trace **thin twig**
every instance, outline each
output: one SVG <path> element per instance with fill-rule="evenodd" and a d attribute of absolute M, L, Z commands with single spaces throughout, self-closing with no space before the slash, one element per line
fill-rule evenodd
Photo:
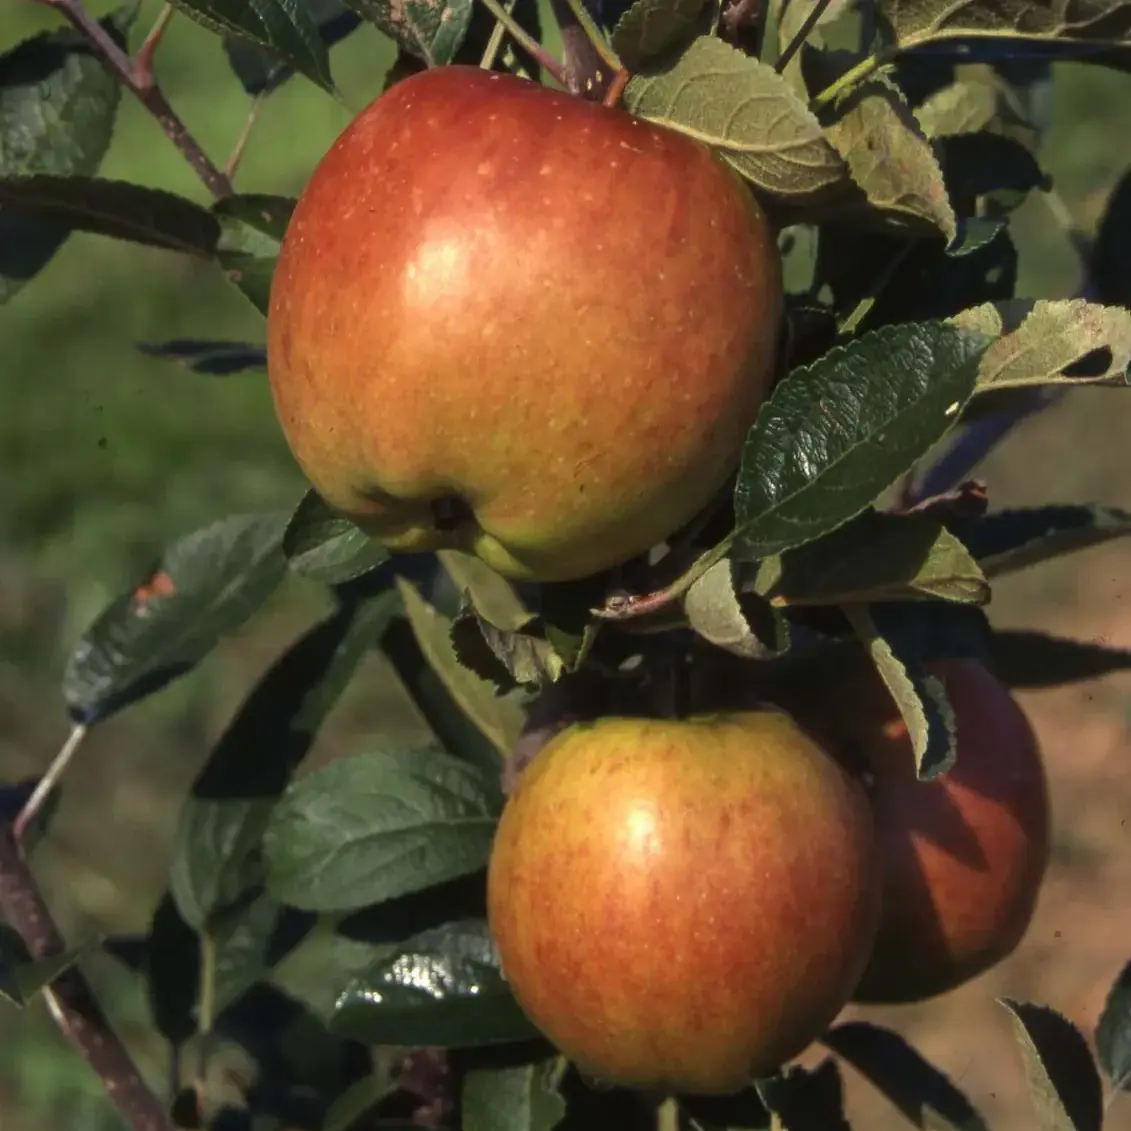
<path fill-rule="evenodd" d="M 62 1033 L 79 1051 L 106 1087 L 107 1093 L 131 1131 L 173 1131 L 173 1125 L 160 1099 L 152 1092 L 100 1006 L 84 976 L 73 966 L 44 991 L 47 1005 Z M 9 829 L 0 829 L 0 915 L 20 936 L 33 959 L 43 959 L 63 953 L 66 945 L 37 887 L 19 847 Z"/>
<path fill-rule="evenodd" d="M 143 68 L 118 46 L 98 21 L 88 13 L 81 0 L 33 0 L 60 13 L 82 35 L 92 50 L 125 88 L 134 94 L 156 120 L 165 133 L 185 158 L 212 195 L 218 199 L 232 195 L 234 191 L 230 181 L 207 155 L 169 103 L 149 67 Z"/>
<path fill-rule="evenodd" d="M 607 108 L 613 108 L 617 106 L 627 86 L 630 76 L 629 71 L 622 67 L 614 77 L 612 82 L 605 93 L 602 103 Z"/>
<path fill-rule="evenodd" d="M 484 6 L 506 30 L 513 40 L 562 86 L 567 86 L 566 71 L 562 64 L 556 59 L 522 27 L 512 15 L 496 0 L 481 0 Z"/>
<path fill-rule="evenodd" d="M 166 3 L 136 54 L 134 65 L 139 76 L 143 76 L 151 83 L 155 82 L 153 70 L 153 57 L 157 47 L 162 39 L 175 10 L 170 3 Z"/>
<path fill-rule="evenodd" d="M 260 94 L 254 98 L 250 111 L 227 159 L 225 167 L 225 173 L 229 180 L 233 180 L 246 149 L 247 144 L 264 102 L 264 95 Z"/>
<path fill-rule="evenodd" d="M 831 0 L 815 0 L 797 32 L 779 56 L 775 66 L 777 73 L 781 74 L 804 44 L 820 19 L 828 7 Z"/>
<path fill-rule="evenodd" d="M 88 732 L 84 725 L 79 724 L 74 726 L 63 746 L 15 819 L 12 826 L 12 835 L 17 843 L 22 845 L 29 829 L 68 766 Z"/>

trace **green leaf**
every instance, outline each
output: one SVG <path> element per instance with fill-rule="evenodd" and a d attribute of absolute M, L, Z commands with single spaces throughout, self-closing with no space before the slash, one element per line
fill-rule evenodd
<path fill-rule="evenodd" d="M 231 67 L 246 93 L 254 97 L 271 93 L 279 88 L 295 73 L 294 68 L 278 57 L 270 54 L 245 39 L 225 37 L 224 47 Z M 328 49 L 349 35 L 361 25 L 359 18 L 336 0 L 304 0 L 324 45 Z"/>
<path fill-rule="evenodd" d="M 217 260 L 229 278 L 263 314 L 267 314 L 271 283 L 280 246 L 296 202 L 291 198 L 259 194 L 229 197 L 217 202 L 212 209 L 221 229 L 215 252 Z"/>
<path fill-rule="evenodd" d="M 197 373 L 213 376 L 225 376 L 251 370 L 266 370 L 266 353 L 262 346 L 249 343 L 208 339 L 174 339 L 156 343 L 137 343 L 136 348 L 148 357 L 175 362 Z"/>
<path fill-rule="evenodd" d="M 393 1044 L 412 1047 L 469 1047 L 524 1040 L 539 1035 L 518 1006 L 501 973 L 496 952 L 484 920 L 457 921 L 409 940 L 396 954 L 380 962 L 349 985 L 340 997 L 330 1028 L 339 1035 L 368 1044 Z"/>
<path fill-rule="evenodd" d="M 903 649 L 882 633 L 869 606 L 847 605 L 842 608 L 857 635 L 867 650 L 877 671 L 896 704 L 910 733 L 919 779 L 930 780 L 952 769 L 957 755 L 957 734 L 955 718 L 942 681 L 926 673 L 920 658 L 912 651 Z"/>
<path fill-rule="evenodd" d="M 336 585 L 365 575 L 389 558 L 389 553 L 382 544 L 366 534 L 349 519 L 335 511 L 311 488 L 303 497 L 290 519 L 283 540 L 283 549 L 289 568 L 297 573 L 331 585 Z"/>
<path fill-rule="evenodd" d="M 335 92 L 326 44 L 305 0 L 171 0 L 177 8 L 213 32 L 242 39 L 290 66 L 330 93 Z"/>
<path fill-rule="evenodd" d="M 69 949 L 60 954 L 38 959 L 31 958 L 20 936 L 10 927 L 0 924 L 0 996 L 20 1008 L 25 1007 L 44 989 L 75 964 L 90 947 L 85 946 Z"/>
<path fill-rule="evenodd" d="M 396 1085 L 383 1076 L 374 1074 L 365 1076 L 353 1082 L 347 1090 L 337 1097 L 322 1120 L 321 1131 L 348 1131 L 368 1111 L 390 1095 L 395 1089 Z"/>
<path fill-rule="evenodd" d="M 255 513 L 228 517 L 180 539 L 167 550 L 142 583 L 110 604 L 96 619 L 74 647 L 63 675 L 63 695 L 73 720 L 87 725 L 102 719 L 186 674 L 211 652 L 222 637 L 240 627 L 275 591 L 286 574 L 281 548 L 285 514 Z"/>
<path fill-rule="evenodd" d="M 1047 688 L 1074 682 L 1087 681 L 1112 672 L 1131 670 L 1131 650 L 1089 642 L 1060 638 L 1036 631 L 999 629 L 994 632 L 991 647 L 991 655 L 996 674 L 1008 685 L 1015 688 Z"/>
<path fill-rule="evenodd" d="M 494 1067 L 473 1068 L 464 1076 L 461 1095 L 462 1131 L 552 1131 L 565 1116 L 567 1105 L 554 1086 L 552 1078 L 556 1068 L 555 1057 L 535 1063 Z"/>
<path fill-rule="evenodd" d="M 1122 176 L 1109 195 L 1092 246 L 1092 260 L 1089 273 L 1094 290 L 1094 297 L 1104 303 L 1131 308 L 1131 168 Z"/>
<path fill-rule="evenodd" d="M 220 226 L 208 210 L 176 194 L 128 182 L 76 175 L 29 174 L 0 176 L 0 206 L 70 231 L 82 231 L 210 259 L 220 236 Z"/>
<path fill-rule="evenodd" d="M 651 59 L 661 56 L 669 50 L 691 38 L 706 0 L 635 0 L 617 22 L 611 36 L 611 45 L 622 63 L 631 72 L 637 72 Z"/>
<path fill-rule="evenodd" d="M 471 22 L 473 6 L 472 0 L 345 0 L 349 7 L 364 19 L 372 23 L 413 56 L 421 60 L 429 67 L 442 66 L 452 62 L 466 35 Z"/>
<path fill-rule="evenodd" d="M 735 492 L 736 552 L 749 559 L 765 558 L 829 532 L 865 509 L 954 425 L 971 394 L 986 339 L 937 323 L 884 327 L 829 352 L 813 365 L 794 370 L 779 384 L 760 411 L 746 442 Z"/>
<path fill-rule="evenodd" d="M 1131 534 L 1131 512 L 1101 505 L 1068 504 L 1004 510 L 969 520 L 956 520 L 948 524 L 974 556 L 989 579 L 1037 565 L 1063 555 L 1090 548 Z"/>
<path fill-rule="evenodd" d="M 930 1131 L 987 1131 L 986 1123 L 964 1094 L 940 1070 L 930 1063 L 897 1032 L 868 1022 L 858 1021 L 837 1025 L 826 1032 L 821 1039 L 824 1044 L 858 1071 L 897 1107 L 911 1125 Z"/>
<path fill-rule="evenodd" d="M 508 754 L 522 729 L 523 713 L 515 701 L 499 696 L 492 684 L 461 663 L 452 640 L 452 622 L 427 602 L 410 582 L 400 577 L 397 582 L 407 616 L 421 651 L 449 694 L 484 735 L 488 737 L 502 756 Z"/>
<path fill-rule="evenodd" d="M 1035 156 L 1021 141 L 988 130 L 954 135 L 936 141 L 946 178 L 946 185 L 956 209 L 963 215 L 976 215 L 980 209 L 1002 214 L 1019 207 L 1031 190 L 1049 191 L 1051 182 L 1040 166 Z"/>
<path fill-rule="evenodd" d="M 978 565 L 963 543 L 939 521 L 920 514 L 895 514 L 869 509 L 832 532 L 762 563 L 754 586 L 755 591 L 777 605 L 827 605 L 900 599 L 929 598 L 981 604 L 989 603 L 990 587 Z"/>
<path fill-rule="evenodd" d="M 700 36 L 683 51 L 637 73 L 629 80 L 623 100 L 630 113 L 708 143 L 723 159 L 765 193 L 789 202 L 800 202 L 848 185 L 848 172 L 841 157 L 826 138 L 816 117 L 779 74 L 716 37 Z"/>
<path fill-rule="evenodd" d="M 152 915 L 146 941 L 145 979 L 149 1009 L 158 1030 L 174 1047 L 179 1047 L 197 1032 L 196 1008 L 200 982 L 200 942 L 197 934 L 181 915 L 171 894 L 166 892 L 158 903 Z"/>
<path fill-rule="evenodd" d="M 122 87 L 76 32 L 66 29 L 32 36 L 0 56 L 0 176 L 9 177 L 32 174 L 89 175 L 96 173 L 110 144 Z M 67 238 L 68 229 L 37 219 L 14 215 L 0 208 L 0 304 L 7 301 L 44 267 Z M 99 21 L 115 43 L 122 46 L 138 9 L 133 3 Z"/>
<path fill-rule="evenodd" d="M 170 884 L 181 913 L 196 929 L 204 929 L 263 882 L 262 842 L 271 813 L 316 734 L 396 610 L 396 595 L 386 592 L 361 602 L 346 604 L 302 635 L 260 678 L 218 742 L 181 813 L 175 839 Z"/>
<path fill-rule="evenodd" d="M 1102 1069 L 1118 1090 L 1131 1090 L 1131 962 L 1127 962 L 1110 989 L 1096 1031 L 1096 1044 Z"/>
<path fill-rule="evenodd" d="M 264 843 L 269 889 L 277 899 L 296 907 L 318 911 L 347 910 L 398 897 L 485 867 L 503 799 L 498 778 L 436 749 L 424 749 L 404 752 L 378 752 L 346 758 L 292 783 L 272 813 Z"/>
<path fill-rule="evenodd" d="M 976 391 L 980 393 L 1033 385 L 1064 384 L 1102 384 L 1124 386 L 1131 384 L 1131 312 L 1118 307 L 1104 306 L 1081 299 L 1052 301 L 1017 298 L 967 309 L 951 317 L 950 323 L 996 338 L 985 353 L 980 366 Z"/>
<path fill-rule="evenodd" d="M 691 628 L 707 641 L 733 654 L 754 660 L 769 659 L 788 651 L 790 641 L 789 624 L 763 597 L 749 591 L 745 581 L 748 570 L 728 557 L 709 568 L 688 590 L 683 599 L 684 610 Z"/>
<path fill-rule="evenodd" d="M 1103 1120 L 1102 1082 L 1084 1037 L 1072 1023 L 1051 1008 L 1001 997 L 998 1002 L 1010 1012 L 1033 1104 L 1036 1111 L 1041 1131 L 1101 1131 Z"/>

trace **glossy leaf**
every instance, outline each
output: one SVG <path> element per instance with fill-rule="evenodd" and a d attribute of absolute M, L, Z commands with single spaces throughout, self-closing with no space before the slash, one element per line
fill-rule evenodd
<path fill-rule="evenodd" d="M 330 1025 L 339 1035 L 368 1044 L 397 1044 L 412 1047 L 467 1047 L 523 1040 L 539 1035 L 518 1007 L 502 976 L 486 922 L 468 919 L 426 932 L 407 942 L 396 954 L 381 962 L 355 980 L 343 992 Z"/>
<path fill-rule="evenodd" d="M 87 725 L 157 691 L 192 669 L 213 650 L 221 638 L 241 626 L 272 595 L 286 574 L 281 548 L 286 515 L 259 513 L 231 516 L 192 533 L 171 545 L 141 584 L 111 603 L 84 633 L 72 651 L 63 678 L 63 695 L 72 718 Z"/>
<path fill-rule="evenodd" d="M 365 575 L 389 558 L 388 552 L 382 544 L 367 535 L 350 520 L 334 511 L 312 488 L 303 497 L 288 523 L 283 542 L 283 547 L 289 569 L 327 584 L 336 585 Z"/>
<path fill-rule="evenodd" d="M 291 198 L 258 194 L 228 197 L 213 206 L 213 213 L 219 222 L 221 230 L 216 249 L 216 258 L 228 277 L 263 314 L 267 312 L 272 278 L 281 242 L 296 202 Z"/>

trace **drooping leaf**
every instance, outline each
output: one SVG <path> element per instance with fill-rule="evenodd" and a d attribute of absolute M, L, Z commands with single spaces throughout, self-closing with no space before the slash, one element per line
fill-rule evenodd
<path fill-rule="evenodd" d="M 768 659 L 788 651 L 790 636 L 788 622 L 758 594 L 751 592 L 742 584 L 744 571 L 741 565 L 725 557 L 709 569 L 688 590 L 683 599 L 683 606 L 691 628 L 707 641 L 733 654 L 752 659 Z"/>
<path fill-rule="evenodd" d="M 994 632 L 991 644 L 991 655 L 996 675 L 1013 688 L 1041 688 L 1059 686 L 1067 683 L 1088 681 L 1115 671 L 1131 670 L 1131 650 L 1052 636 L 1038 631 L 999 629 Z"/>
<path fill-rule="evenodd" d="M 1117 1089 L 1131 1090 L 1131 961 L 1123 967 L 1109 991 L 1096 1030 L 1096 1044 L 1102 1069 Z"/>
<path fill-rule="evenodd" d="M 857 1021 L 835 1025 L 822 1036 L 822 1043 L 848 1062 L 894 1104 L 911 1124 L 926 1131 L 987 1131 L 986 1123 L 967 1098 L 946 1075 L 928 1061 L 897 1032 L 868 1022 Z"/>
<path fill-rule="evenodd" d="M 474 871 L 485 866 L 503 799 L 498 778 L 441 751 L 426 748 L 402 752 L 376 752 L 344 758 L 293 783 L 272 812 L 264 842 L 269 891 L 279 900 L 299 908 L 318 911 L 350 910 L 420 890 Z"/>
<path fill-rule="evenodd" d="M 552 1131 L 566 1115 L 566 1104 L 560 1093 L 553 1087 L 554 1059 L 525 1064 L 480 1067 L 469 1070 L 463 1080 L 461 1096 L 462 1131 Z"/>
<path fill-rule="evenodd" d="M 843 161 L 822 132 L 818 119 L 777 72 L 715 37 L 701 36 L 674 58 L 666 58 L 632 76 L 624 95 L 625 107 L 638 116 L 707 142 L 738 172 L 771 196 L 798 203 L 845 187 L 848 174 Z"/>
<path fill-rule="evenodd" d="M 349 1131 L 359 1119 L 389 1095 L 396 1087 L 395 1083 L 377 1074 L 371 1074 L 354 1081 L 349 1088 L 334 1100 L 321 1123 L 321 1131 Z"/>
<path fill-rule="evenodd" d="M 930 780 L 952 768 L 957 757 L 957 729 L 954 714 L 943 684 L 937 677 L 927 674 L 921 659 L 913 650 L 903 648 L 882 633 L 869 606 L 848 605 L 843 608 L 854 630 L 867 650 L 878 673 L 891 695 L 909 732 L 920 780 Z"/>
<path fill-rule="evenodd" d="M 461 920 L 424 933 L 408 941 L 396 954 L 379 963 L 352 982 L 340 997 L 330 1027 L 338 1035 L 369 1044 L 397 1044 L 415 1047 L 469 1047 L 524 1040 L 539 1035 L 518 1006 L 500 971 L 497 954 L 484 920 Z"/>
<path fill-rule="evenodd" d="M 72 651 L 63 676 L 63 695 L 72 718 L 87 725 L 157 691 L 195 667 L 225 635 L 239 627 L 263 605 L 286 575 L 281 546 L 286 516 L 272 512 L 231 516 L 192 533 L 172 545 L 139 585 L 110 604 L 84 633 Z"/>
<path fill-rule="evenodd" d="M 306 0 L 171 0 L 177 8 L 217 34 L 241 39 L 292 67 L 328 92 L 334 92 L 327 47 Z"/>
<path fill-rule="evenodd" d="M 973 131 L 936 140 L 947 188 L 956 209 L 963 216 L 975 215 L 981 209 L 1002 215 L 1020 206 L 1032 190 L 1048 191 L 1052 184 L 1031 150 L 1014 138 L 988 131 Z"/>
<path fill-rule="evenodd" d="M 80 36 L 70 28 L 35 35 L 0 55 L 0 176 L 6 178 L 36 174 L 91 176 L 97 172 L 112 137 L 122 87 Z M 45 266 L 65 241 L 70 229 L 24 215 L 17 216 L 0 207 L 0 303 L 6 302 Z M 135 2 L 119 9 L 99 22 L 115 43 L 122 46 L 139 7 Z"/>
<path fill-rule="evenodd" d="M 470 27 L 473 7 L 472 0 L 346 0 L 349 6 L 364 19 L 372 23 L 408 52 L 430 67 L 441 66 L 452 62 Z"/>
<path fill-rule="evenodd" d="M 62 230 L 87 232 L 209 259 L 220 236 L 220 226 L 206 208 L 173 193 L 128 182 L 87 176 L 36 173 L 0 176 L 0 206 L 15 213 L 31 217 Z"/>
<path fill-rule="evenodd" d="M 831 533 L 762 562 L 754 589 L 776 605 L 822 604 L 826 605 L 914 598 L 928 598 L 982 604 L 988 603 L 991 589 L 977 562 L 961 541 L 940 522 L 923 514 L 895 514 L 868 509 Z"/>
<path fill-rule="evenodd" d="M 937 323 L 884 327 L 831 351 L 815 364 L 794 371 L 781 381 L 760 411 L 746 442 L 735 492 L 737 530 L 736 551 L 747 559 L 759 559 L 786 550 L 829 532 L 861 512 L 952 427 L 971 394 L 986 340 Z"/>
<path fill-rule="evenodd" d="M 1102 303 L 1131 308 L 1131 170 L 1127 170 L 1120 179 L 1108 197 L 1092 246 L 1092 254 L 1089 273 L 1094 290 L 1094 297 Z"/>
<path fill-rule="evenodd" d="M 267 312 L 272 278 L 281 242 L 296 202 L 293 198 L 256 194 L 228 197 L 213 205 L 213 214 L 219 222 L 221 230 L 215 251 L 216 258 L 228 277 L 263 314 Z"/>
<path fill-rule="evenodd" d="M 784 1131 L 852 1131 L 844 1115 L 843 1084 L 838 1065 L 829 1057 L 812 1070 L 793 1065 L 781 1075 L 756 1082 L 757 1091 L 762 1101 L 775 1117 L 774 1125 Z"/>
<path fill-rule="evenodd" d="M 137 349 L 147 356 L 180 364 L 197 373 L 213 376 L 224 376 L 252 370 L 264 370 L 266 366 L 266 353 L 262 346 L 249 343 L 206 339 L 175 339 L 162 342 L 137 342 Z"/>
<path fill-rule="evenodd" d="M 982 359 L 977 385 L 979 392 L 1045 383 L 1128 385 L 1131 381 L 1131 311 L 1078 299 L 1058 301 L 1015 299 L 1000 303 L 989 303 L 963 311 L 950 319 L 952 323 L 996 338 Z"/>
<path fill-rule="evenodd" d="M 248 40 L 234 37 L 225 37 L 224 46 L 230 66 L 246 92 L 253 97 L 270 93 L 282 86 L 296 71 L 280 56 L 265 51 Z M 361 25 L 359 17 L 336 0 L 302 0 L 308 11 L 327 50 L 345 38 Z"/>
<path fill-rule="evenodd" d="M 332 510 L 315 490 L 310 489 L 303 497 L 289 520 L 283 541 L 283 549 L 289 569 L 333 586 L 365 575 L 389 558 L 388 552 L 382 544 L 367 535 L 349 519 Z"/>
<path fill-rule="evenodd" d="M 169 883 L 182 915 L 196 929 L 207 929 L 217 918 L 264 882 L 262 843 L 271 813 L 316 734 L 352 678 L 361 661 L 378 640 L 396 609 L 396 595 L 387 593 L 341 607 L 305 633 L 268 668 L 243 703 L 210 756 L 180 814 Z"/>
<path fill-rule="evenodd" d="M 942 233 L 949 245 L 958 236 L 958 221 L 950 201 L 940 165 L 930 143 L 923 134 L 905 96 L 891 80 L 880 77 L 853 89 L 836 103 L 826 115 L 825 133 L 844 159 L 854 182 L 862 190 L 870 205 L 890 219 L 914 231 L 935 230 Z"/>
<path fill-rule="evenodd" d="M 1042 1131 L 1101 1131 L 1103 1120 L 1102 1083 L 1085 1038 L 1071 1022 L 1051 1008 L 1004 998 L 998 1000 L 1010 1013 L 1032 1100 Z"/>
<path fill-rule="evenodd" d="M 691 37 L 704 6 L 704 0 L 635 0 L 617 22 L 611 36 L 611 45 L 624 66 L 631 72 L 636 72 L 651 59 L 658 57 Z"/>
<path fill-rule="evenodd" d="M 25 1006 L 83 956 L 88 947 L 71 948 L 60 954 L 36 959 L 30 956 L 20 936 L 10 927 L 0 924 L 0 996 L 20 1008 Z"/>

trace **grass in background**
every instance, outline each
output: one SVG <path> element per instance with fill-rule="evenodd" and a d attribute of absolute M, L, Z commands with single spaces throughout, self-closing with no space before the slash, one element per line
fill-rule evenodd
<path fill-rule="evenodd" d="M 129 584 L 168 540 L 234 510 L 291 506 L 304 486 L 279 434 L 262 374 L 209 378 L 140 355 L 133 344 L 182 336 L 263 340 L 263 320 L 217 270 L 174 255 L 89 236 L 74 236 L 45 271 L 0 312 L 0 665 L 0 766 L 7 777 L 30 774 L 45 765 L 67 729 L 56 684 L 68 646 L 108 599 Z M 97 729 L 67 784 L 55 834 L 37 855 L 37 869 L 66 929 L 143 930 L 167 866 L 169 833 L 188 782 L 249 682 L 309 618 L 320 599 L 297 584 L 199 671 L 156 699 Z M 379 35 L 364 28 L 333 51 L 334 70 L 348 108 L 296 77 L 265 106 L 238 177 L 239 190 L 294 193 L 355 110 L 377 93 L 392 53 Z M 1126 501 L 1131 474 L 1120 419 L 1103 393 L 1078 395 L 1058 421 L 1028 426 L 991 466 L 1006 495 Z M 1077 66 L 1058 70 L 1054 122 L 1043 157 L 1076 220 L 1090 230 L 1125 161 L 1125 109 L 1131 78 Z M 61 1127 L 97 1131 L 118 1126 L 93 1077 L 64 1045 L 39 1007 L 22 1014 L 0 1007 L 7 1056 L 0 1058 L 0 1124 L 8 1131 Z M 251 103 L 229 72 L 218 39 L 178 15 L 158 55 L 158 69 L 171 101 L 215 160 L 222 161 L 242 127 Z M 127 96 L 103 174 L 165 187 L 203 201 L 205 192 L 149 116 Z M 1042 200 L 1032 199 L 1022 211 L 1022 293 L 1067 297 L 1079 287 L 1078 264 Z M 320 750 L 357 749 L 393 710 L 387 672 L 375 665 L 356 683 L 320 742 Z M 102 958 L 90 967 L 157 1083 L 163 1070 L 137 985 Z M 45 10 L 18 0 L 3 0 L 0 50 L 55 22 Z M 1022 594 L 1035 603 L 1059 575 L 1050 569 Z M 1095 460 L 1086 468 L 1073 456 L 1084 434 Z M 150 2 L 137 23 L 138 35 L 156 15 L 160 4 Z"/>

